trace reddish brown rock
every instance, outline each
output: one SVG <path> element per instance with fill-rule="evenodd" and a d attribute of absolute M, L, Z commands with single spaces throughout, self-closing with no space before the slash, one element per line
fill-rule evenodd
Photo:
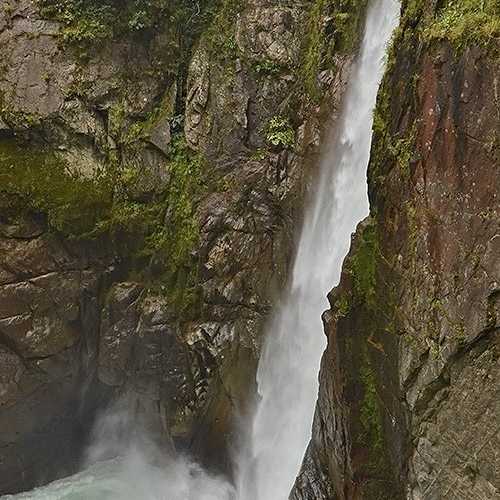
<path fill-rule="evenodd" d="M 500 197 L 498 179 L 498 148 L 499 112 L 497 90 L 500 68 L 491 50 L 470 46 L 458 50 L 445 41 L 425 42 L 415 24 L 420 21 L 403 17 L 390 67 L 379 96 L 369 177 L 372 218 L 358 229 L 339 287 L 330 294 L 331 309 L 323 316 L 329 345 L 322 362 L 319 397 L 310 445 L 291 499 L 350 499 L 405 498 L 415 500 L 447 498 L 488 500 L 500 496 L 499 454 L 500 414 L 498 382 L 499 358 Z"/>

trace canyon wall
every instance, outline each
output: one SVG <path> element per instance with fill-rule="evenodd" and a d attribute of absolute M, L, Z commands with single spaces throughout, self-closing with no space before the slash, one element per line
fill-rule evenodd
<path fill-rule="evenodd" d="M 285 283 L 301 206 L 324 126 L 335 117 L 357 41 L 364 2 L 279 2 L 274 0 L 177 2 L 166 1 L 6 0 L 0 5 L 0 164 L 0 494 L 27 489 L 73 471 L 77 467 L 96 416 L 114 400 L 128 401 L 130 412 L 153 432 L 220 470 L 229 471 L 227 451 L 235 416 L 241 414 L 254 396 L 254 380 L 262 328 L 272 303 Z"/>
<path fill-rule="evenodd" d="M 500 449 L 499 356 L 500 255 L 499 130 L 499 2 L 437 2 L 430 0 L 404 0 L 401 24 L 389 51 L 387 72 L 379 93 L 374 125 L 374 138 L 368 176 L 372 215 L 359 226 L 343 269 L 341 283 L 329 296 L 331 307 L 323 316 L 328 345 L 322 361 L 319 396 L 310 444 L 290 499 L 296 500 L 345 499 L 491 499 L 500 497 Z"/>

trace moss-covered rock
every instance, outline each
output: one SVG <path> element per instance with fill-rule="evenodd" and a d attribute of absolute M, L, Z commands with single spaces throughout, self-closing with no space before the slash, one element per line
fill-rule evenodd
<path fill-rule="evenodd" d="M 497 399 L 498 347 L 496 316 L 492 311 L 498 302 L 498 215 L 500 208 L 496 186 L 497 170 L 498 103 L 496 88 L 498 77 L 498 2 L 405 0 L 402 18 L 388 55 L 388 68 L 380 89 L 375 115 L 373 144 L 368 176 L 371 211 L 370 221 L 359 226 L 338 287 L 330 295 L 331 309 L 323 315 L 329 342 L 322 364 L 319 395 L 312 440 L 292 498 L 438 498 L 452 496 L 465 500 L 472 497 L 491 498 L 499 495 L 500 484 L 492 469 L 497 466 L 498 406 L 490 402 Z M 488 451 L 483 442 L 494 443 Z"/>
<path fill-rule="evenodd" d="M 7 361 L 0 369 L 0 379 L 8 381 L 9 412 L 0 411 L 1 429 L 16 428 L 15 441 L 1 433 L 0 492 L 21 488 L 11 477 L 25 477 L 27 486 L 36 480 L 34 471 L 38 466 L 49 479 L 60 466 L 59 460 L 33 445 L 34 435 L 49 441 L 59 421 L 74 456 L 84 444 L 73 439 L 89 432 L 71 412 L 80 383 L 88 389 L 82 398 L 89 423 L 98 407 L 125 393 L 135 401 L 138 421 L 147 414 L 165 436 L 170 430 L 177 443 L 229 471 L 228 446 L 236 414 L 252 401 L 261 334 L 272 304 L 286 281 L 298 216 L 327 116 L 339 105 L 353 54 L 341 49 L 328 77 L 319 79 L 325 99 L 312 102 L 301 84 L 300 67 L 311 4 L 294 4 L 228 1 L 208 2 L 41 0 L 8 0 L 0 6 L 0 42 L 6 55 L 0 67 L 0 192 L 3 211 L 0 217 L 0 290 L 8 298 L 2 304 L 6 317 L 31 317 L 29 306 L 12 299 L 11 285 L 29 290 L 40 276 L 51 276 L 44 295 L 57 297 L 57 305 L 36 309 L 46 326 L 43 339 L 69 332 L 38 368 L 0 334 L 1 354 Z M 61 300 L 57 283 L 78 282 L 65 272 L 77 273 L 81 286 L 71 297 L 69 326 L 50 320 L 68 301 Z M 332 4 L 330 10 L 346 13 L 345 2 Z M 71 451 L 61 457 L 72 468 Z M 42 421 L 31 412 L 44 407 Z M 329 41 L 318 40 L 325 51 Z M 18 376 L 18 392 L 11 382 Z"/>
<path fill-rule="evenodd" d="M 111 179 L 105 177 L 104 173 L 98 177 L 90 178 L 69 171 L 63 160 L 53 151 L 41 144 L 35 146 L 13 137 L 0 139 L 0 202 L 3 210 L 10 214 L 29 213 L 37 213 L 45 216 L 50 227 L 65 234 L 75 236 L 92 231 L 100 220 L 105 217 L 112 204 L 112 190 Z"/>

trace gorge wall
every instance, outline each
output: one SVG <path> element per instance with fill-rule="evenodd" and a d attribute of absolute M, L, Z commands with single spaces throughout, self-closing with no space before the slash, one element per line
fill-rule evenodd
<path fill-rule="evenodd" d="M 357 43 L 365 1 L 204 0 L 196 3 L 160 0 L 3 0 L 0 5 L 0 323 L 0 494 L 23 490 L 76 470 L 96 415 L 118 398 L 156 436 L 227 472 L 230 468 L 227 454 L 234 421 L 254 397 L 254 379 L 262 329 L 271 306 L 286 281 L 300 210 L 325 127 L 334 123 Z M 369 175 L 371 214 L 355 234 L 339 285 L 329 296 L 331 308 L 323 315 L 328 344 L 322 363 L 319 395 L 311 441 L 291 496 L 292 500 L 371 499 L 490 499 L 500 497 L 500 414 L 498 384 L 500 294 L 499 159 L 499 0 L 403 0 L 401 25 L 390 50 L 387 72 L 378 98 Z"/>
<path fill-rule="evenodd" d="M 329 296 L 331 307 L 323 316 L 328 345 L 322 361 L 319 398 L 310 443 L 291 500 L 348 499 L 500 499 L 500 405 L 499 400 L 500 200 L 498 177 L 500 105 L 499 90 L 499 2 L 441 2 L 430 0 L 405 0 L 402 6 L 402 20 L 389 53 L 388 69 L 378 97 L 369 174 L 371 216 L 359 226 L 338 287 Z"/>
<path fill-rule="evenodd" d="M 190 451 L 199 459 L 228 471 L 227 446 L 234 418 L 251 401 L 262 326 L 286 278 L 299 211 L 327 117 L 334 116 L 343 91 L 357 41 L 364 2 L 280 2 L 272 0 L 201 2 L 86 0 L 4 0 L 0 6 L 0 202 L 0 494 L 25 489 L 75 471 L 97 414 L 114 400 L 126 401 L 132 414 L 160 438 Z"/>

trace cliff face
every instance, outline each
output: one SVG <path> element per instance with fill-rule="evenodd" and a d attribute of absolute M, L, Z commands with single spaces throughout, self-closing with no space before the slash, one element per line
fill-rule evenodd
<path fill-rule="evenodd" d="M 374 125 L 375 133 L 369 172 L 371 217 L 358 227 L 339 285 L 330 295 L 331 309 L 323 316 L 328 345 L 322 361 L 319 396 L 313 428 L 313 435 L 291 499 L 411 498 L 416 499 L 467 498 L 488 499 L 500 497 L 499 455 L 500 415 L 498 379 L 499 365 L 500 202 L 498 188 L 500 102 L 498 96 L 498 3 L 404 1 L 403 18 L 390 51 L 388 69 L 379 95 Z"/>
<path fill-rule="evenodd" d="M 191 8 L 180 2 L 48 1 L 8 0 L 0 5 L 0 45 L 4 48 L 0 74 L 0 493 L 19 491 L 74 470 L 97 412 L 117 397 L 130 401 L 138 419 L 147 418 L 149 428 L 223 468 L 233 416 L 250 401 L 262 326 L 272 299 L 285 281 L 298 211 L 326 116 L 333 116 L 347 77 L 363 2 L 339 6 L 319 1 L 298 6 L 271 1 L 239 2 L 200 2 Z"/>

